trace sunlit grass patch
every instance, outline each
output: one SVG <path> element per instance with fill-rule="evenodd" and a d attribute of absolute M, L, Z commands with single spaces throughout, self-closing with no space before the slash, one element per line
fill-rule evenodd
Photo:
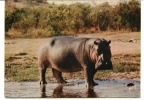
<path fill-rule="evenodd" d="M 7 79 L 8 77 L 10 81 L 34 81 L 38 80 L 38 74 L 39 76 L 38 70 L 37 66 L 36 68 L 34 64 L 30 64 L 32 65 L 28 65 L 22 66 L 23 65 L 19 66 L 10 66 L 12 65 L 5 66 L 5 76 Z"/>
<path fill-rule="evenodd" d="M 94 79 L 101 80 L 105 79 L 109 79 L 111 76 L 111 70 L 102 70 L 100 71 L 99 71 L 95 74 Z"/>
<path fill-rule="evenodd" d="M 7 79 L 8 77 L 10 81 L 38 81 L 39 79 L 39 75 L 38 66 L 36 62 L 37 62 L 37 59 L 30 58 L 25 60 L 24 62 L 21 61 L 25 59 L 17 59 L 14 55 L 13 60 L 14 61 L 6 60 L 5 67 L 5 76 Z M 100 79 L 98 80 L 105 79 L 110 79 L 111 77 L 111 72 L 117 73 L 121 72 L 125 72 L 140 71 L 140 54 L 136 53 L 137 54 L 122 54 L 113 56 L 112 60 L 113 66 L 113 70 L 105 70 L 97 71 L 97 72 L 94 77 L 94 79 Z M 84 79 L 84 72 L 82 71 L 78 72 L 70 73 L 63 73 L 63 76 L 65 80 L 72 79 Z M 49 81 L 55 81 L 57 80 L 53 77 L 52 70 L 49 68 L 46 73 L 46 79 Z M 22 60 L 18 62 L 17 61 L 17 60 Z M 33 62 L 31 60 L 29 59 L 33 59 Z"/>
<path fill-rule="evenodd" d="M 32 57 L 31 57 L 26 53 L 17 53 L 19 54 L 7 55 L 5 58 L 5 78 L 9 80 L 10 81 L 34 81 L 38 80 L 39 73 L 38 72 L 38 67 L 36 61 L 37 63 L 37 59 L 35 59 Z"/>
<path fill-rule="evenodd" d="M 114 70 L 103 70 L 99 71 L 96 73 L 94 78 L 97 79 L 101 80 L 102 79 L 109 79 L 113 77 L 112 73 L 118 73 L 131 72 L 140 71 L 140 56 L 142 56 L 138 53 L 133 53 L 135 54 L 123 54 L 115 55 L 112 57 L 113 69 Z M 129 77 L 127 76 L 123 76 L 123 78 Z M 118 77 L 117 75 L 116 77 Z M 137 77 L 136 75 L 135 77 Z"/>
<path fill-rule="evenodd" d="M 114 56 L 112 60 L 113 64 L 113 72 L 125 72 L 128 71 L 126 72 L 135 71 L 139 71 L 140 69 L 140 54 L 122 54 Z"/>

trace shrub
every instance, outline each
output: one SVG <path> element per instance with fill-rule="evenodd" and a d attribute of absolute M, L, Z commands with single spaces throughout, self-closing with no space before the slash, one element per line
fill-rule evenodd
<path fill-rule="evenodd" d="M 24 37 L 28 36 L 35 37 L 40 37 L 56 35 L 62 35 L 63 33 L 64 32 L 77 34 L 81 32 L 85 33 L 90 32 L 94 33 L 100 31 L 107 31 L 111 30 L 114 31 L 121 30 L 140 31 L 140 23 L 141 17 L 140 10 L 141 12 L 140 3 L 137 1 L 133 0 L 127 3 L 125 2 L 122 2 L 116 6 L 112 6 L 107 3 L 104 3 L 100 5 L 93 7 L 89 5 L 80 4 L 80 3 L 69 5 L 50 5 L 42 7 L 42 6 L 22 8 L 16 8 L 11 10 L 10 8 L 6 7 L 5 20 L 5 27 L 6 37 L 7 35 L 8 34 L 15 34 L 16 38 L 17 33 Z M 91 31 L 90 30 L 91 28 L 95 28 L 95 30 Z M 36 0 L 39 2 L 43 2 L 43 0 Z M 12 29 L 14 33 L 9 33 L 12 32 Z M 63 34 L 67 35 L 66 33 Z"/>

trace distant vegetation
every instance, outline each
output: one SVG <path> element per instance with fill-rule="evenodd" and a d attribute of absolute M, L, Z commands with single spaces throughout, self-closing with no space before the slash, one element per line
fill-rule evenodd
<path fill-rule="evenodd" d="M 75 35 L 81 33 L 93 33 L 105 31 L 140 31 L 141 13 L 141 6 L 139 1 L 133 0 L 127 3 L 128 2 L 123 2 L 118 4 L 118 5 L 113 6 L 108 4 L 109 3 L 104 3 L 94 7 L 89 5 L 77 3 L 78 4 L 66 5 L 45 4 L 45 6 L 32 6 L 31 0 L 27 0 L 29 4 L 29 6 L 25 7 L 14 7 L 10 5 L 6 4 L 5 9 L 5 33 L 6 37 L 29 37 L 34 38 L 45 37 L 61 35 Z"/>

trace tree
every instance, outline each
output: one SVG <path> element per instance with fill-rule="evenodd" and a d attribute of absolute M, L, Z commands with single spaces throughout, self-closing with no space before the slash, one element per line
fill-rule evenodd
<path fill-rule="evenodd" d="M 133 31 L 140 31 L 140 18 L 141 20 L 140 15 L 141 17 L 140 9 L 140 5 L 138 1 L 133 0 L 128 3 L 124 2 L 119 4 L 119 8 L 117 12 L 121 17 L 120 21 L 122 28 L 126 28 L 124 29 L 130 28 L 132 32 Z"/>
<path fill-rule="evenodd" d="M 35 0 L 39 3 L 46 3 L 48 1 L 46 0 Z"/>
<path fill-rule="evenodd" d="M 100 5 L 97 13 L 97 19 L 96 23 L 99 27 L 101 31 L 106 31 L 108 27 L 111 20 L 112 11 L 112 7 L 107 3 L 102 3 L 104 4 Z"/>
<path fill-rule="evenodd" d="M 133 0 L 128 3 L 129 9 L 129 18 L 127 19 L 129 23 L 129 25 L 132 31 L 140 31 L 140 28 L 141 16 L 140 3 L 137 1 Z"/>
<path fill-rule="evenodd" d="M 13 0 L 14 2 L 18 2 L 18 0 Z"/>
<path fill-rule="evenodd" d="M 70 27 L 77 33 L 78 33 L 80 28 L 84 27 L 84 23 L 83 18 L 84 17 L 82 12 L 83 12 L 84 5 L 77 3 L 79 4 L 72 5 L 70 6 L 70 10 L 72 14 L 71 17 L 70 23 Z"/>

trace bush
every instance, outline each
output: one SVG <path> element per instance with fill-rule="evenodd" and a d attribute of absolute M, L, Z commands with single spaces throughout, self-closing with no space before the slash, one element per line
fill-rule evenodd
<path fill-rule="evenodd" d="M 114 31 L 121 30 L 140 31 L 140 16 L 141 16 L 140 12 L 141 8 L 140 7 L 140 3 L 137 1 L 133 0 L 127 3 L 123 2 L 115 6 L 112 6 L 107 3 L 104 3 L 100 5 L 93 7 L 89 5 L 79 4 L 81 3 L 74 4 L 69 6 L 67 5 L 53 5 L 43 6 L 45 7 L 40 6 L 36 7 L 18 8 L 11 10 L 10 8 L 6 7 L 5 20 L 5 28 L 6 36 L 9 34 L 13 34 L 13 37 L 15 34 L 16 38 L 17 33 L 24 37 L 28 36 L 35 37 L 43 37 L 48 36 L 61 35 L 66 34 L 64 35 L 71 34 L 77 34 L 81 32 L 87 33 L 88 32 L 94 33 L 100 31 L 105 31 L 110 30 Z M 38 2 L 42 2 L 44 0 L 37 0 Z M 91 28 L 96 28 L 94 29 L 91 32 Z M 14 32 L 15 33 L 10 33 L 10 32 Z"/>

